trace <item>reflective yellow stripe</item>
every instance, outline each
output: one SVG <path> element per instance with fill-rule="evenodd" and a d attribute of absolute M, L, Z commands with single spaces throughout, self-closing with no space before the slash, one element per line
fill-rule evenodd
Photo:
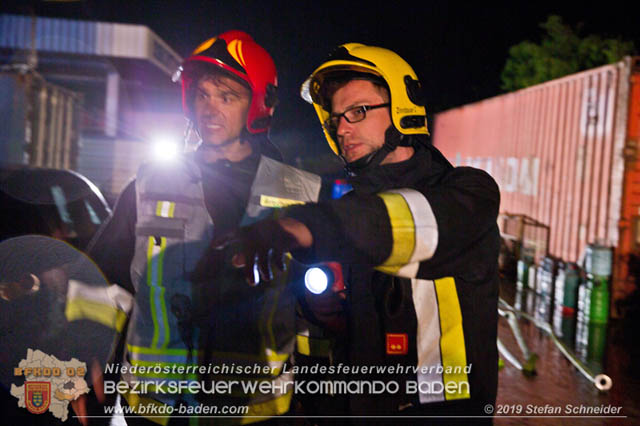
<path fill-rule="evenodd" d="M 389 215 L 393 240 L 392 253 L 384 263 L 376 268 L 386 273 L 409 278 L 416 278 L 419 268 L 420 262 L 432 258 L 437 248 L 439 235 L 437 222 L 433 211 L 426 197 L 417 190 L 406 189 L 395 189 L 377 195 L 382 198 Z"/>
<path fill-rule="evenodd" d="M 264 207 L 279 208 L 288 206 L 293 205 L 302 205 L 306 203 L 303 201 L 297 200 L 278 197 L 264 195 L 260 195 L 260 205 Z"/>
<path fill-rule="evenodd" d="M 149 307 L 151 310 L 151 318 L 153 321 L 153 335 L 152 344 L 154 347 L 158 345 L 158 340 L 160 333 L 160 329 L 156 309 L 157 311 L 155 300 L 155 288 L 153 276 L 154 274 L 161 274 L 162 262 L 158 262 L 154 263 L 153 249 L 156 243 L 154 237 L 149 237 L 149 241 L 147 243 L 147 284 L 149 287 Z M 154 269 L 159 267 L 160 271 Z"/>
<path fill-rule="evenodd" d="M 296 335 L 297 346 L 297 350 L 300 354 L 309 356 L 324 357 L 329 357 L 331 350 L 331 343 L 329 339 L 312 338 L 299 334 Z"/>
<path fill-rule="evenodd" d="M 167 313 L 165 299 L 165 289 L 163 285 L 163 269 L 164 255 L 166 248 L 166 237 L 160 237 L 160 247 L 156 246 L 155 237 L 151 236 L 148 240 L 147 261 L 147 283 L 150 287 L 149 300 L 154 327 L 154 331 L 152 341 L 152 346 L 156 347 L 160 346 L 164 348 L 168 346 L 170 339 L 170 330 Z M 156 207 L 156 215 L 162 217 L 173 217 L 175 210 L 175 203 L 167 201 L 158 201 Z M 159 339 L 163 339 L 161 345 Z"/>
<path fill-rule="evenodd" d="M 375 268 L 386 273 L 395 274 L 404 265 L 408 263 L 414 250 L 415 244 L 415 227 L 412 213 L 406 201 L 402 195 L 395 193 L 382 193 L 377 195 L 384 201 L 390 219 L 393 241 L 392 251 L 386 262 Z"/>
<path fill-rule="evenodd" d="M 155 409 L 146 408 L 143 412 L 148 413 L 166 412 L 163 411 L 166 404 L 147 397 L 141 396 L 135 393 L 126 392 L 121 395 L 126 399 L 127 404 L 131 407 L 133 412 L 154 423 L 165 426 L 169 423 L 170 416 L 159 416 L 147 417 L 143 414 L 138 414 L 140 406 L 155 406 L 159 408 Z"/>
<path fill-rule="evenodd" d="M 467 364 L 462 318 L 455 282 L 451 276 L 435 280 L 435 285 L 438 301 L 441 331 L 442 335 L 440 342 L 443 370 L 443 382 L 446 400 L 466 399 L 470 398 L 469 389 L 466 385 L 459 385 L 463 382 L 469 384 L 467 374 L 463 371 Z M 453 372 L 457 366 L 463 370 L 459 373 L 446 373 L 447 369 L 451 368 Z M 450 382 L 455 382 L 456 386 L 450 388 L 458 390 L 453 392 L 446 385 Z"/>
<path fill-rule="evenodd" d="M 275 352 L 276 344 L 276 339 L 273 330 L 273 320 L 277 310 L 280 296 L 286 285 L 289 274 L 281 274 L 277 281 L 273 283 L 274 293 L 273 304 L 267 318 L 266 325 L 261 321 L 260 323 L 264 325 L 265 330 L 262 330 L 263 336 L 266 331 L 269 341 L 265 342 L 268 346 L 265 347 L 273 349 L 274 355 L 279 355 Z M 285 256 L 284 261 L 286 271 L 290 270 L 291 256 Z M 274 291 L 276 287 L 279 291 Z M 265 312 L 267 307 L 265 302 Z"/>
<path fill-rule="evenodd" d="M 292 399 L 293 389 L 290 389 L 287 393 L 268 401 L 254 404 L 249 403 L 248 408 L 247 417 L 243 417 L 240 421 L 240 424 L 249 424 L 265 420 L 270 417 L 284 414 L 289 410 L 291 399 Z"/>
<path fill-rule="evenodd" d="M 152 378 L 171 379 L 183 379 L 198 380 L 198 374 L 196 373 L 185 374 L 164 372 L 164 368 L 167 366 L 170 372 L 174 365 L 179 366 L 190 366 L 194 367 L 198 365 L 194 364 L 168 363 L 150 361 L 130 360 L 131 365 L 137 367 L 148 367 L 144 370 L 140 371 L 136 371 L 135 376 Z M 161 369 L 159 373 L 146 371 L 155 367 L 159 367 Z"/>
<path fill-rule="evenodd" d="M 286 353 L 278 353 L 274 352 L 269 354 L 260 355 L 256 354 L 225 352 L 215 352 L 215 351 L 210 354 L 216 357 L 258 362 L 261 361 L 276 361 L 283 362 L 287 360 L 290 355 Z M 184 349 L 162 348 L 151 348 L 131 345 L 127 345 L 129 352 L 150 355 L 179 355 L 187 357 L 188 355 L 188 350 Z M 201 351 L 193 352 L 194 356 L 203 352 Z"/>
<path fill-rule="evenodd" d="M 130 345 L 127 345 L 129 352 L 144 354 L 157 355 L 182 355 L 186 357 L 188 356 L 188 349 L 160 348 L 153 348 Z"/>
<path fill-rule="evenodd" d="M 117 331 L 122 332 L 127 319 L 126 313 L 112 306 L 81 298 L 75 298 L 68 301 L 65 310 L 65 315 L 68 321 L 79 320 L 85 319 L 94 321 L 104 325 Z"/>

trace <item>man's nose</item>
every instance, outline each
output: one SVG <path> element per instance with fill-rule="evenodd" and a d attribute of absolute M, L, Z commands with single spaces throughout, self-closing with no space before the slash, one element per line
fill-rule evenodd
<path fill-rule="evenodd" d="M 212 115 L 216 115 L 220 110 L 220 101 L 215 99 L 215 97 L 211 97 L 205 101 L 204 106 L 204 112 L 207 114 Z"/>
<path fill-rule="evenodd" d="M 340 116 L 337 126 L 336 133 L 338 136 L 342 136 L 347 133 L 351 131 L 352 127 L 352 124 L 348 122 L 344 116 Z"/>

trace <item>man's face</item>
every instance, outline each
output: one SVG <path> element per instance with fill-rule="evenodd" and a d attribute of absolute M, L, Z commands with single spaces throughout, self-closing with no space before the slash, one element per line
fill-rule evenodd
<path fill-rule="evenodd" d="M 391 124 L 388 106 L 366 111 L 366 116 L 364 120 L 354 123 L 350 123 L 342 116 L 337 126 L 337 141 L 347 162 L 351 163 L 377 150 L 383 146 L 385 138 L 385 132 Z M 334 92 L 332 99 L 332 114 L 340 114 L 353 107 L 365 105 L 371 106 L 388 102 L 388 98 L 381 88 L 366 80 L 352 80 Z"/>
<path fill-rule="evenodd" d="M 215 145 L 221 145 L 238 140 L 246 124 L 251 95 L 249 89 L 242 84 L 229 77 L 206 75 L 197 82 L 194 104 L 195 121 L 196 127 L 204 144 Z"/>

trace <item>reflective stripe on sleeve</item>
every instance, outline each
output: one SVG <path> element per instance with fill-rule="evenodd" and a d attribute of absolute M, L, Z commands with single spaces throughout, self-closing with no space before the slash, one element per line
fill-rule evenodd
<path fill-rule="evenodd" d="M 133 298 L 127 291 L 116 285 L 111 285 L 106 287 L 92 286 L 82 283 L 76 280 L 69 280 L 69 285 L 67 293 L 67 303 L 65 309 L 65 315 L 68 321 L 81 320 L 85 319 L 94 321 L 121 332 L 126 322 L 128 314 L 131 308 Z"/>
<path fill-rule="evenodd" d="M 415 277 L 418 271 L 419 262 L 431 258 L 435 252 L 438 240 L 438 229 L 434 214 L 426 198 L 420 192 L 409 189 L 400 189 L 378 194 L 385 204 L 390 219 L 393 241 L 391 254 L 384 263 L 376 268 L 382 272 L 411 278 Z"/>
<path fill-rule="evenodd" d="M 264 348 L 264 354 L 237 353 L 213 351 L 207 354 L 208 356 L 207 362 L 212 365 L 231 365 L 241 368 L 251 368 L 257 365 L 268 368 L 271 375 L 279 375 L 284 363 L 288 360 L 290 355 L 286 353 L 278 353 L 268 348 Z M 160 366 L 184 365 L 184 366 L 196 364 L 186 364 L 188 357 L 188 350 L 184 349 L 176 349 L 166 348 L 160 349 L 150 348 L 131 345 L 127 345 L 127 347 L 131 363 L 154 363 Z M 199 356 L 203 354 L 203 350 L 197 351 L 193 350 L 191 354 L 193 359 L 197 360 Z"/>

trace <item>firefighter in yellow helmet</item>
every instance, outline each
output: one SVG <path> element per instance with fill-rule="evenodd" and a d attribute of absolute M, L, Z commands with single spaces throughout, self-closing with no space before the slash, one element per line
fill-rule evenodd
<path fill-rule="evenodd" d="M 383 48 L 351 43 L 340 46 L 302 85 L 302 97 L 314 105 L 331 149 L 344 160 L 353 190 L 340 199 L 285 209 L 284 217 L 243 228 L 237 234 L 245 241 L 244 257 L 255 261 L 264 278 L 274 273 L 274 261 L 287 251 L 302 262 L 340 261 L 347 293 L 344 304 L 337 295 L 332 298 L 337 311 L 344 305 L 345 327 L 329 326 L 333 319 L 321 315 L 343 346 L 332 362 L 353 367 L 347 379 L 362 382 L 380 380 L 388 385 L 382 393 L 348 393 L 348 415 L 442 416 L 447 418 L 429 420 L 439 423 L 456 420 L 448 416 L 479 416 L 473 423 L 492 423 L 484 408 L 495 403 L 497 388 L 497 320 L 499 231 L 496 223 L 499 205 L 499 190 L 493 179 L 484 171 L 467 167 L 453 167 L 427 139 L 426 114 L 419 81 L 413 69 L 396 53 Z M 244 270 L 250 282 L 254 262 L 248 261 Z"/>
<path fill-rule="evenodd" d="M 286 276 L 268 287 L 254 288 L 238 285 L 243 279 L 237 270 L 225 269 L 214 275 L 199 273 L 211 240 L 241 225 L 250 224 L 269 215 L 278 206 L 317 200 L 320 188 L 320 178 L 282 163 L 267 134 L 276 102 L 277 71 L 270 55 L 247 34 L 240 31 L 229 31 L 204 42 L 185 60 L 176 76 L 181 81 L 184 111 L 202 141 L 196 151 L 179 155 L 173 163 L 149 163 L 142 166 L 133 182 L 127 186 L 116 205 L 113 217 L 101 231 L 89 249 L 90 254 L 111 282 L 117 283 L 134 295 L 134 304 L 128 327 L 122 364 L 128 370 L 121 379 L 130 384 L 131 390 L 123 393 L 123 405 L 129 405 L 138 416 L 136 421 L 164 424 L 181 420 L 163 415 L 184 406 L 193 408 L 204 402 L 209 413 L 236 416 L 215 421 L 243 424 L 262 421 L 289 411 L 293 389 L 280 385 L 293 379 L 283 368 L 293 351 L 295 339 L 295 298 L 286 288 Z M 237 384 L 227 392 L 214 393 L 175 391 L 180 382 L 212 384 L 212 380 Z M 242 381 L 269 384 L 274 392 L 247 392 L 241 385 Z M 141 382 L 147 384 L 142 395 L 132 387 Z"/>
<path fill-rule="evenodd" d="M 325 136 L 333 152 L 341 157 L 345 163 L 348 172 L 355 174 L 365 169 L 378 166 L 383 162 L 390 163 L 397 154 L 395 150 L 400 147 L 400 152 L 408 152 L 401 148 L 410 147 L 415 143 L 424 143 L 424 138 L 410 138 L 404 136 L 417 135 L 428 135 L 425 106 L 420 84 L 414 71 L 405 61 L 392 51 L 386 49 L 354 43 L 349 43 L 338 48 L 325 63 L 318 67 L 302 85 L 301 95 L 307 102 L 312 103 L 323 126 Z M 364 109 L 359 107 L 343 115 L 347 123 L 366 117 L 367 111 L 384 107 L 391 122 L 382 145 L 377 144 L 374 150 L 367 150 L 366 155 L 360 155 L 363 147 L 352 144 L 341 145 L 337 133 L 340 117 L 332 113 L 332 97 L 338 87 L 352 80 L 368 81 L 374 86 L 381 89 L 381 103 L 374 105 L 366 105 Z M 366 87 L 368 83 L 356 83 Z"/>

